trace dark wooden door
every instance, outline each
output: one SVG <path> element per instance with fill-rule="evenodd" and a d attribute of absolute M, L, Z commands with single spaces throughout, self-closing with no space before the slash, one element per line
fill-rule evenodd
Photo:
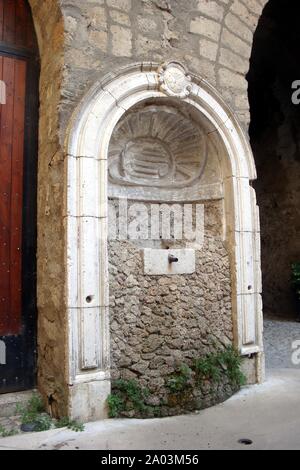
<path fill-rule="evenodd" d="M 4 393 L 28 389 L 35 385 L 36 365 L 36 308 L 35 295 L 36 249 L 36 187 L 38 107 L 38 56 L 34 28 L 28 3 L 24 0 L 0 0 L 0 393 Z"/>

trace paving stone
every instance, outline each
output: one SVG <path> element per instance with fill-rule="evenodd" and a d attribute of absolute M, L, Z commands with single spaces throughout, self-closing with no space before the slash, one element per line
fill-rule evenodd
<path fill-rule="evenodd" d="M 285 368 L 290 369 L 300 369 L 300 367 L 292 363 L 292 356 L 294 351 L 292 346 L 295 341 L 300 341 L 300 323 L 275 320 L 265 320 L 264 324 L 265 326 L 264 338 L 265 342 L 266 360 L 266 365 L 267 369 L 281 369 Z"/>

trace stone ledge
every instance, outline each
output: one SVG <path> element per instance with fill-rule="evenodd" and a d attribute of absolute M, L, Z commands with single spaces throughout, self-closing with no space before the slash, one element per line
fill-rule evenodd
<path fill-rule="evenodd" d="M 31 390 L 29 391 L 13 393 L 12 393 L 0 395 L 0 418 L 3 417 L 9 417 L 15 415 L 16 405 L 21 404 L 27 403 L 36 391 L 37 390 Z"/>

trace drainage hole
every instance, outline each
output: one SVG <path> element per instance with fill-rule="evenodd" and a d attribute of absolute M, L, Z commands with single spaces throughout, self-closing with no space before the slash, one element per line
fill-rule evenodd
<path fill-rule="evenodd" d="M 251 446 L 253 443 L 253 441 L 249 439 L 240 439 L 238 442 L 239 444 L 247 446 Z"/>
<path fill-rule="evenodd" d="M 94 296 L 89 296 L 86 298 L 86 302 L 88 303 L 92 303 Z"/>

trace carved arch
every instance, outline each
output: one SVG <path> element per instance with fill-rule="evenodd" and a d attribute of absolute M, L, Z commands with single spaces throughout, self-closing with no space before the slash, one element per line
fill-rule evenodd
<path fill-rule="evenodd" d="M 70 359 L 69 380 L 73 387 L 94 383 L 99 397 L 109 394 L 110 379 L 109 362 L 109 324 L 107 230 L 108 205 L 107 160 L 109 145 L 114 128 L 125 113 L 138 103 L 148 99 L 160 99 L 169 96 L 186 103 L 210 122 L 210 132 L 216 133 L 224 150 L 223 168 L 227 229 L 227 241 L 231 257 L 233 318 L 236 344 L 242 355 L 258 354 L 259 358 L 263 358 L 262 328 L 261 279 L 259 246 L 260 240 L 259 219 L 255 193 L 251 183 L 256 177 L 254 160 L 248 141 L 235 117 L 214 88 L 196 76 L 189 76 L 182 65 L 176 62 L 165 65 L 164 75 L 159 65 L 144 63 L 122 69 L 119 73 L 110 75 L 101 83 L 96 84 L 80 105 L 71 122 L 65 146 L 67 185 L 66 203 L 67 209 L 67 261 L 68 277 L 67 298 L 69 313 L 69 337 Z M 261 381 L 263 372 L 263 361 L 257 361 L 257 378 Z M 105 405 L 102 401 L 102 414 Z"/>

